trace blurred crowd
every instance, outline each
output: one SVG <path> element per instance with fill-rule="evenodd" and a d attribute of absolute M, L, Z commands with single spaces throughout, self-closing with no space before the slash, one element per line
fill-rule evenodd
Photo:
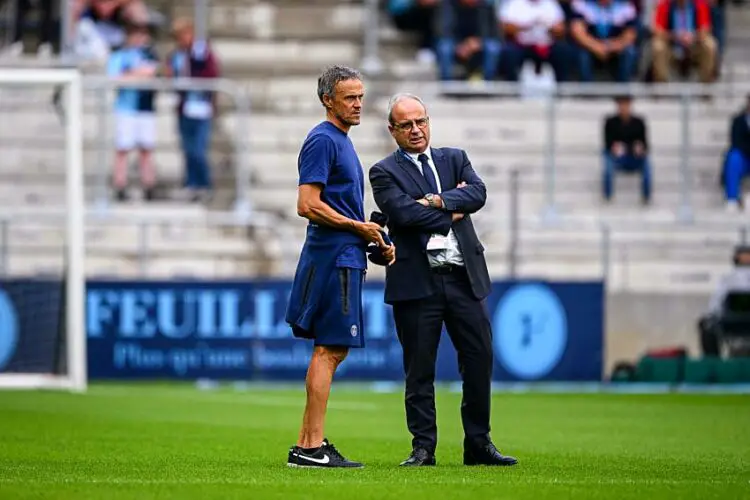
<path fill-rule="evenodd" d="M 105 61 L 111 50 L 125 44 L 125 28 L 128 23 L 145 24 L 152 26 L 158 26 L 164 22 L 163 16 L 147 7 L 143 0 L 70 0 L 71 13 L 69 30 L 72 36 L 72 50 L 80 59 L 89 60 Z M 50 56 L 61 37 L 62 29 L 61 0 L 6 0 L 6 2 L 14 2 L 13 9 L 12 43 L 7 50 L 10 55 L 18 56 L 24 52 L 24 36 L 33 35 L 38 43 L 36 48 L 37 54 L 42 57 Z"/>
<path fill-rule="evenodd" d="M 80 63 L 92 62 L 104 66 L 109 77 L 125 81 L 149 80 L 158 77 L 181 78 L 218 78 L 220 74 L 218 61 L 207 40 L 197 39 L 192 21 L 186 18 L 176 19 L 170 28 L 174 48 L 162 58 L 158 55 L 152 36 L 164 26 L 165 18 L 141 0 L 72 0 L 71 52 Z M 118 89 L 114 107 L 114 139 L 115 153 L 112 184 L 116 199 L 125 202 L 130 196 L 128 177 L 131 155 L 136 153 L 143 199 L 149 201 L 157 198 L 157 178 L 152 155 L 157 143 L 155 91 L 130 87 Z M 214 93 L 206 91 L 178 92 L 177 128 L 184 160 L 184 190 L 178 197 L 195 201 L 204 201 L 209 197 L 212 184 L 209 163 L 209 151 L 215 107 Z M 41 58 L 53 52 L 53 43 L 60 39 L 59 1 L 39 0 L 35 5 L 29 0 L 19 0 L 15 14 L 14 40 L 8 50 L 12 56 L 24 53 L 23 37 L 35 34 L 38 42 L 37 53 Z M 36 7 L 41 23 L 29 24 L 26 19 Z"/>
<path fill-rule="evenodd" d="M 616 112 L 606 117 L 603 124 L 602 177 L 602 194 L 605 202 L 610 202 L 614 195 L 615 177 L 619 174 L 634 174 L 641 176 L 641 196 L 644 204 L 650 204 L 652 193 L 652 168 L 650 158 L 650 145 L 647 122 L 645 118 L 632 112 L 632 97 L 625 95 L 616 97 Z M 746 203 L 742 195 L 742 181 L 750 175 L 750 94 L 746 102 L 740 111 L 730 118 L 728 141 L 729 145 L 721 162 L 719 182 L 724 194 L 728 213 L 750 212 L 750 204 Z"/>
<path fill-rule="evenodd" d="M 180 78 L 220 78 L 219 62 L 207 41 L 196 38 L 192 20 L 185 18 L 177 18 L 170 29 L 175 46 L 163 59 L 158 56 L 151 42 L 150 28 L 142 19 L 129 21 L 125 25 L 125 37 L 121 46 L 112 52 L 107 65 L 107 73 L 111 78 L 130 81 L 147 80 L 157 77 Z M 118 200 L 125 201 L 129 198 L 128 181 L 129 155 L 137 151 L 142 189 L 145 200 L 152 200 L 156 197 L 154 189 L 157 180 L 152 163 L 152 154 L 157 138 L 154 91 L 130 87 L 119 89 L 115 104 L 115 156 L 113 186 Z M 216 110 L 215 96 L 213 92 L 201 90 L 180 91 L 176 110 L 178 130 L 184 159 L 184 196 L 193 201 L 204 201 L 210 196 L 211 182 L 209 159 L 209 151 L 213 120 Z"/>
<path fill-rule="evenodd" d="M 415 33 L 418 39 L 417 59 L 422 62 L 436 62 L 440 80 L 472 79 L 516 81 L 547 74 L 557 82 L 574 80 L 588 82 L 597 80 L 632 81 L 637 78 L 647 81 L 665 82 L 675 78 L 687 78 L 693 70 L 701 82 L 712 82 L 718 77 L 725 38 L 725 0 L 388 0 L 387 9 L 394 24 L 398 29 Z"/>

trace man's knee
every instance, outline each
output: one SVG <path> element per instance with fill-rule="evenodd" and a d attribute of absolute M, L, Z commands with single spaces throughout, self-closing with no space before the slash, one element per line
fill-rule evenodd
<path fill-rule="evenodd" d="M 322 361 L 336 368 L 347 356 L 349 351 L 349 347 L 335 346 L 316 346 L 313 355 Z"/>
<path fill-rule="evenodd" d="M 697 42 L 700 49 L 703 57 L 709 57 L 713 58 L 716 54 L 718 45 L 715 37 L 711 35 L 706 36 Z"/>
<path fill-rule="evenodd" d="M 653 57 L 663 57 L 669 54 L 669 47 L 666 41 L 658 37 L 654 37 L 651 44 L 652 48 Z"/>

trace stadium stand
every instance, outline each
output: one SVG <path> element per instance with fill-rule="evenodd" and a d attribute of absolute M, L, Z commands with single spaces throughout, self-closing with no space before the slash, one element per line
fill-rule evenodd
<path fill-rule="evenodd" d="M 577 224 L 550 229 L 532 223 L 520 225 L 519 268 L 520 276 L 584 278 L 601 277 L 603 258 L 610 257 L 609 286 L 613 289 L 660 291 L 710 291 L 718 276 L 729 268 L 725 255 L 739 239 L 737 231 L 717 223 L 727 219 L 718 179 L 722 155 L 728 144 L 728 119 L 739 110 L 746 97 L 738 93 L 690 104 L 689 198 L 698 219 L 717 222 L 710 227 L 673 225 L 681 204 L 681 136 L 684 117 L 678 101 L 635 99 L 634 110 L 647 118 L 652 137 L 653 201 L 647 209 L 638 203 L 637 178 L 618 177 L 617 197 L 607 206 L 601 200 L 601 123 L 613 107 L 612 101 L 564 98 L 556 109 L 556 151 L 546 150 L 547 110 L 543 102 L 512 99 L 455 100 L 428 94 L 436 69 L 414 59 L 416 47 L 383 16 L 379 37 L 386 73 L 368 81 L 369 106 L 362 125 L 351 132 L 365 169 L 393 150 L 385 124 L 386 97 L 399 89 L 426 93 L 433 119 L 433 144 L 463 146 L 489 187 L 490 203 L 476 219 L 488 253 L 491 272 L 500 277 L 508 272 L 509 243 L 510 171 L 519 170 L 520 215 L 536 220 L 548 207 L 545 167 L 551 154 L 555 160 L 555 202 L 563 224 L 575 214 Z M 235 194 L 235 150 L 231 139 L 240 118 L 223 95 L 211 153 L 216 191 L 209 205 L 194 205 L 170 199 L 169 193 L 181 185 L 183 169 L 173 111 L 176 97 L 164 91 L 157 96 L 158 140 L 155 155 L 162 200 L 146 205 L 137 201 L 108 209 L 113 216 L 145 216 L 155 221 L 146 233 L 133 223 L 89 230 L 89 274 L 232 277 L 267 273 L 288 276 L 293 270 L 286 259 L 295 257 L 303 238 L 304 222 L 295 214 L 296 154 L 306 131 L 323 116 L 313 88 L 321 67 L 332 62 L 357 66 L 362 56 L 362 25 L 370 20 L 362 2 L 284 0 L 272 2 L 212 1 L 207 25 L 225 77 L 239 82 L 251 99 L 249 146 L 253 175 L 247 191 L 255 209 L 277 214 L 291 230 L 289 239 L 268 244 L 267 235 L 209 224 L 193 227 L 175 221 L 181 217 L 231 209 Z M 59 202 L 47 187 L 62 182 L 55 163 L 62 132 L 47 95 L 17 94 L 0 88 L 2 114 L 0 169 L 0 206 L 49 206 Z M 110 151 L 101 152 L 100 96 L 88 92 L 85 113 L 87 196 L 92 204 L 101 201 L 102 174 L 111 172 Z M 721 76 L 723 82 L 746 82 L 750 69 L 746 48 L 750 38 L 750 10 L 729 4 L 728 35 Z M 44 269 L 44 236 L 11 228 L 11 272 Z M 193 11 L 193 2 L 150 1 L 149 5 L 170 20 Z M 628 230 L 602 231 L 599 221 L 610 216 L 631 221 Z M 152 256 L 147 266 L 138 257 L 144 238 Z M 164 39 L 157 48 L 163 56 L 170 42 Z M 669 229 L 648 227 L 666 220 Z M 368 210 L 375 208 L 368 189 Z M 424 82 L 405 86 L 403 80 Z M 609 250 L 601 240 L 609 237 Z"/>

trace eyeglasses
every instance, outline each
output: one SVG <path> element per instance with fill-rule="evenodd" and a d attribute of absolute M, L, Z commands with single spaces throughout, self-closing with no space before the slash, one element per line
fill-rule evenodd
<path fill-rule="evenodd" d="M 411 131 L 415 125 L 421 129 L 425 128 L 429 122 L 429 117 L 424 117 L 419 119 L 407 122 L 404 122 L 393 124 L 394 128 L 400 131 Z"/>

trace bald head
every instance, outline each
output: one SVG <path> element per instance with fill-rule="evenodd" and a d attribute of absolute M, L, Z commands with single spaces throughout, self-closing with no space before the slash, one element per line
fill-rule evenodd
<path fill-rule="evenodd" d="M 390 99 L 388 110 L 389 131 L 401 149 L 411 153 L 421 153 L 429 147 L 430 135 L 429 120 L 425 104 L 418 96 L 411 94 L 397 94 Z"/>
<path fill-rule="evenodd" d="M 388 120 L 392 125 L 394 122 L 394 109 L 398 107 L 400 111 L 403 106 L 418 106 L 422 108 L 426 116 L 427 113 L 426 106 L 420 97 L 409 93 L 399 93 L 391 97 L 388 106 Z"/>

